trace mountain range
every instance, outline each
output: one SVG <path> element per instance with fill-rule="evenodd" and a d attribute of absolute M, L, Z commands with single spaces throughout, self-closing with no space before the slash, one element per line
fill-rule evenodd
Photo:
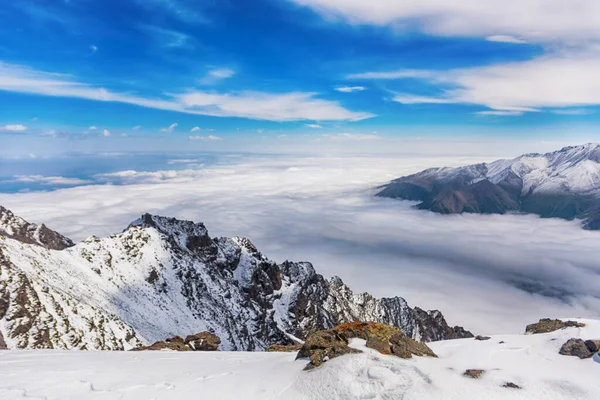
<path fill-rule="evenodd" d="M 461 327 L 450 327 L 440 312 L 411 308 L 402 297 L 376 299 L 367 293 L 355 294 L 337 277 L 327 279 L 316 273 L 311 263 L 286 261 L 279 264 L 268 259 L 246 238 L 211 238 L 203 224 L 146 214 L 129 225 L 123 232 L 104 238 L 92 236 L 78 244 L 42 225 L 31 224 L 0 206 L 0 348 L 18 349 L 51 348 L 57 349 L 120 350 L 129 349 L 169 337 L 207 331 L 215 333 L 220 337 L 222 350 L 262 350 L 272 343 L 290 344 L 316 330 L 330 328 L 340 323 L 358 320 L 385 323 L 399 327 L 408 335 L 418 340 L 432 341 L 473 336 Z"/>
<path fill-rule="evenodd" d="M 416 174 L 397 179 L 382 187 L 377 196 L 416 201 L 420 202 L 417 207 L 444 214 L 459 213 L 504 214 L 510 212 L 533 213 L 547 218 L 582 219 L 585 229 L 600 230 L 600 144 L 591 143 L 586 145 L 566 147 L 558 151 L 544 154 L 528 154 L 509 160 L 500 160 L 490 163 L 484 163 L 455 168 L 434 168 L 425 170 Z"/>

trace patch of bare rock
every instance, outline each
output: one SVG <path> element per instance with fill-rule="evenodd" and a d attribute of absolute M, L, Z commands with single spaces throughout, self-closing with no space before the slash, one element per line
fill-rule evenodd
<path fill-rule="evenodd" d="M 559 349 L 559 354 L 569 356 L 575 356 L 584 359 L 592 357 L 596 353 L 598 352 L 598 345 L 600 345 L 600 341 L 594 340 L 585 340 L 577 338 L 572 338 L 563 344 L 560 350 Z"/>
<path fill-rule="evenodd" d="M 468 369 L 462 374 L 465 376 L 470 378 L 477 379 L 481 377 L 485 372 L 484 370 L 480 369 Z"/>
<path fill-rule="evenodd" d="M 366 346 L 386 355 L 394 355 L 401 358 L 410 358 L 414 355 L 436 357 L 435 353 L 423 342 L 418 342 L 404 335 L 400 328 L 384 324 L 361 322 L 352 322 L 339 325 L 331 329 L 318 331 L 308 337 L 298 353 L 297 358 L 307 358 L 311 360 L 304 370 L 309 370 L 321 365 L 327 360 L 347 354 L 358 353 L 362 352 L 349 346 L 349 340 L 355 338 L 366 340 Z"/>
<path fill-rule="evenodd" d="M 527 325 L 526 329 L 526 333 L 535 334 L 547 333 L 566 328 L 571 327 L 584 327 L 585 324 L 574 321 L 564 321 L 557 319 L 547 319 L 540 319 L 539 322 L 533 324 Z"/>
<path fill-rule="evenodd" d="M 220 338 L 215 334 L 208 332 L 202 332 L 194 335 L 188 335 L 184 340 L 182 337 L 178 336 L 161 341 L 156 342 L 149 346 L 144 346 L 138 347 L 132 350 L 139 351 L 143 351 L 148 350 L 152 351 L 161 350 L 186 351 L 218 351 L 218 347 L 221 342 Z"/>
<path fill-rule="evenodd" d="M 285 345 L 277 344 L 273 344 L 269 346 L 268 346 L 265 351 L 268 352 L 296 352 L 300 350 L 302 346 L 302 344 Z"/>

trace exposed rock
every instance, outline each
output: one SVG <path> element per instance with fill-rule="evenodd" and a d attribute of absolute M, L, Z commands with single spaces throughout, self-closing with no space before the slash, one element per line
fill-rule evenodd
<path fill-rule="evenodd" d="M 5 342 L 4 338 L 2 334 L 2 332 L 0 332 L 0 350 L 6 350 L 7 348 L 7 346 Z"/>
<path fill-rule="evenodd" d="M 302 347 L 304 345 L 300 344 L 286 345 L 276 344 L 272 344 L 266 348 L 266 352 L 295 352 L 299 351 Z"/>
<path fill-rule="evenodd" d="M 507 382 L 501 387 L 507 388 L 520 389 L 522 388 L 518 385 L 512 382 Z"/>
<path fill-rule="evenodd" d="M 572 356 L 576 356 L 580 358 L 580 359 L 584 359 L 592 357 L 593 353 L 582 339 L 573 338 L 565 342 L 559 351 L 559 354 L 563 355 Z"/>
<path fill-rule="evenodd" d="M 475 340 L 482 341 L 486 341 L 491 339 L 492 338 L 488 336 L 484 336 L 478 335 L 476 337 L 475 335 Z"/>
<path fill-rule="evenodd" d="M 169 342 L 176 342 L 183 343 L 185 342 L 183 338 L 179 336 L 176 336 L 172 338 L 168 338 L 164 341 Z"/>
<path fill-rule="evenodd" d="M 58 252 L 7 237 L 0 241 L 0 328 L 7 342 L 15 348 L 36 348 L 122 350 L 162 340 L 179 332 L 195 332 L 206 330 L 217 333 L 221 339 L 220 349 L 252 351 L 265 349 L 269 344 L 294 344 L 287 334 L 303 339 L 313 332 L 331 328 L 342 323 L 359 320 L 383 323 L 400 328 L 405 335 L 416 340 L 429 341 L 465 337 L 471 334 L 460 327 L 450 328 L 439 311 L 426 311 L 411 307 L 400 297 L 378 299 L 366 293 L 354 293 L 337 277 L 327 280 L 316 272 L 310 263 L 288 261 L 278 264 L 265 257 L 247 238 L 211 238 L 204 224 L 145 214 L 122 233 L 105 238 L 91 237 L 76 245 Z"/>
<path fill-rule="evenodd" d="M 574 321 L 564 321 L 556 319 L 540 319 L 538 323 L 531 324 L 526 326 L 526 333 L 536 334 L 553 332 L 557 330 L 569 327 L 584 327 L 585 324 Z"/>
<path fill-rule="evenodd" d="M 360 352 L 349 347 L 348 343 L 351 338 L 359 338 L 366 341 L 366 346 L 386 355 L 394 355 L 401 358 L 410 358 L 414 355 L 437 357 L 425 343 L 416 341 L 409 337 L 405 336 L 399 328 L 383 324 L 359 322 L 350 322 L 352 323 L 341 324 L 332 329 L 324 331 L 319 331 L 309 336 L 298 354 L 297 358 L 309 357 L 311 361 L 306 369 L 311 369 L 322 364 L 326 358 L 333 358 L 345 354 Z"/>
<path fill-rule="evenodd" d="M 348 340 L 345 336 L 341 335 L 333 329 L 317 331 L 308 337 L 298 353 L 297 359 L 304 358 L 309 358 L 310 362 L 305 368 L 306 371 L 319 366 L 328 359 L 332 359 L 346 354 L 359 353 L 361 352 L 348 346 Z"/>
<path fill-rule="evenodd" d="M 162 350 L 183 351 L 192 351 L 193 349 L 181 342 L 174 342 L 158 341 L 149 346 L 142 346 L 132 349 L 134 351 L 157 351 Z"/>
<path fill-rule="evenodd" d="M 481 369 L 467 369 L 463 374 L 463 375 L 471 378 L 476 379 L 480 378 L 484 373 L 485 371 Z"/>
<path fill-rule="evenodd" d="M 208 332 L 203 332 L 193 335 L 188 335 L 185 340 L 184 343 L 192 349 L 196 351 L 217 351 L 218 347 L 221 342 L 220 338 L 216 335 L 212 333 Z"/>

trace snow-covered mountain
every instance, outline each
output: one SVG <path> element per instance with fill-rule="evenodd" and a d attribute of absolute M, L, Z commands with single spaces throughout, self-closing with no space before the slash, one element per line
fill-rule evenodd
<path fill-rule="evenodd" d="M 413 175 L 397 179 L 384 187 L 379 196 L 421 201 L 419 207 L 442 213 L 459 213 L 464 212 L 487 213 L 503 213 L 511 211 L 519 211 L 538 214 L 544 217 L 555 217 L 568 219 L 583 218 L 588 229 L 600 229 L 600 144 L 587 144 L 579 146 L 567 147 L 555 152 L 544 154 L 527 154 L 511 160 L 500 160 L 487 164 L 485 163 L 455 168 L 432 168 Z"/>
<path fill-rule="evenodd" d="M 76 245 L 56 233 L 44 234 L 63 239 L 64 248 L 57 250 L 56 241 L 32 240 L 40 235 L 15 235 L 15 226 L 32 226 L 0 207 L 0 220 L 5 226 L 0 234 L 0 347 L 17 348 L 102 349 L 126 349 L 176 335 L 185 335 L 207 330 L 216 333 L 222 340 L 222 350 L 261 350 L 271 343 L 291 343 L 290 336 L 304 338 L 310 332 L 354 320 L 381 322 L 397 326 L 414 338 L 428 341 L 471 336 L 460 327 L 450 328 L 439 311 L 426 312 L 417 308 L 410 308 L 401 297 L 376 299 L 368 294 L 354 294 L 337 276 L 327 281 L 307 262 L 286 262 L 278 264 L 265 258 L 246 238 L 211 238 L 203 224 L 146 214 L 121 233 L 105 238 L 91 237 Z"/>

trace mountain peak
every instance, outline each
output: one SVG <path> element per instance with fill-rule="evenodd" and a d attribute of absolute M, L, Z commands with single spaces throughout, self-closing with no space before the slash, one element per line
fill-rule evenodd
<path fill-rule="evenodd" d="M 0 235 L 9 237 L 24 243 L 37 245 L 54 250 L 61 250 L 75 245 L 71 240 L 50 229 L 43 224 L 39 225 L 27 222 L 26 220 L 16 215 L 4 207 L 0 205 Z"/>

